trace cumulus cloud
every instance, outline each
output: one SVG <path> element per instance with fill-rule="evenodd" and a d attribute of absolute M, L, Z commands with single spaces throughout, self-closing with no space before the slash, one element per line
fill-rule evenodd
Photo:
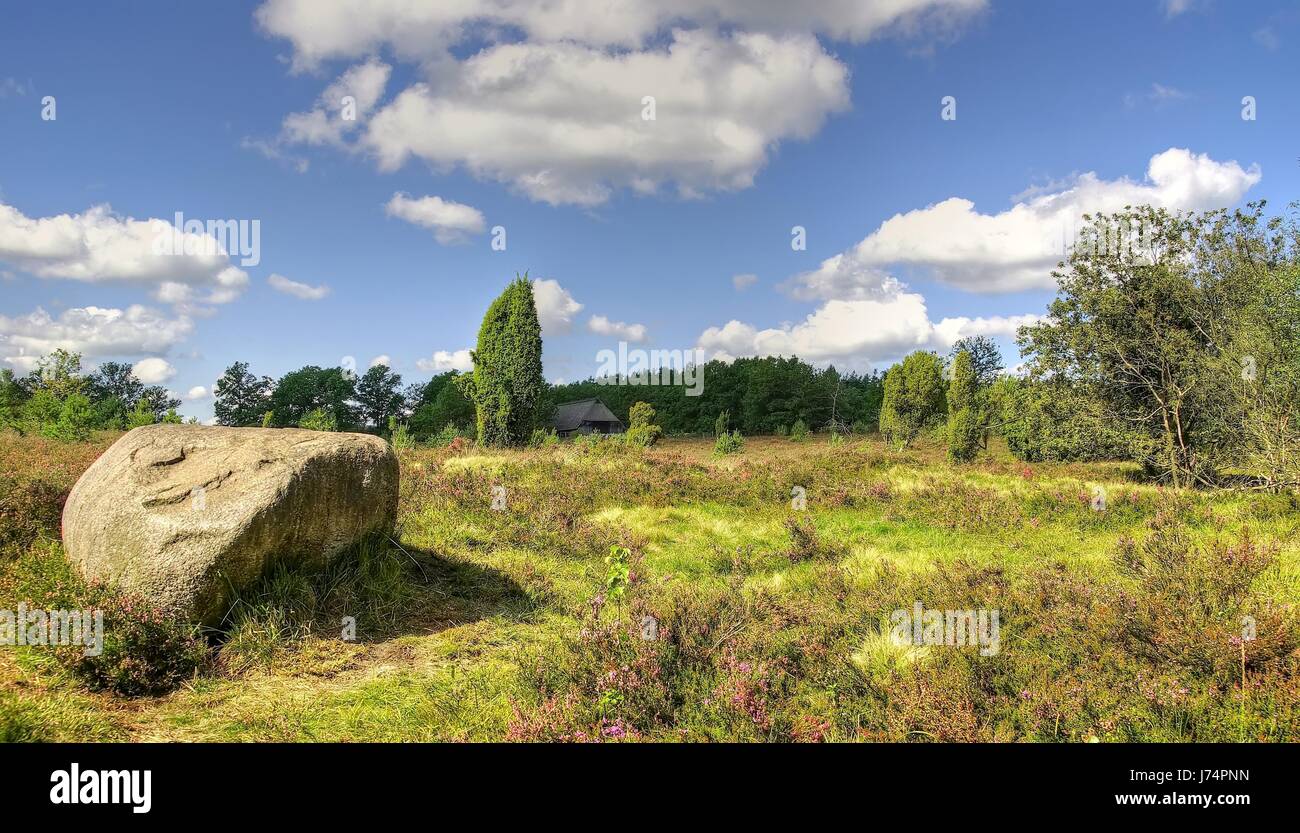
<path fill-rule="evenodd" d="M 600 335 L 614 337 L 624 341 L 633 342 L 643 342 L 646 337 L 646 327 L 641 324 L 631 324 L 613 321 L 602 315 L 594 315 L 588 321 L 588 329 L 592 332 Z"/>
<path fill-rule="evenodd" d="M 733 288 L 737 291 L 743 291 L 757 282 L 757 275 L 749 273 L 733 275 L 732 280 Z"/>
<path fill-rule="evenodd" d="M 305 300 L 321 300 L 331 293 L 331 288 L 325 285 L 314 286 L 289 279 L 277 273 L 272 273 L 268 279 L 268 284 L 277 291 L 286 294 Z"/>
<path fill-rule="evenodd" d="M 546 337 L 569 332 L 572 326 L 573 317 L 584 308 L 576 299 L 554 279 L 536 279 L 532 281 L 535 302 L 543 336 Z"/>
<path fill-rule="evenodd" d="M 204 386 L 194 386 L 189 389 L 185 397 L 188 401 L 196 401 L 208 398 L 211 394 L 210 390 Z"/>
<path fill-rule="evenodd" d="M 372 112 L 350 148 L 373 154 L 382 170 L 395 170 L 414 157 L 442 169 L 462 166 L 478 177 L 508 184 L 530 198 L 554 204 L 597 205 L 621 187 L 645 194 L 669 186 L 685 196 L 749 187 L 779 141 L 812 137 L 828 117 L 849 107 L 848 68 L 818 42 L 818 37 L 859 42 L 882 34 L 951 34 L 986 6 L 985 0 L 840 0 L 800 6 L 777 0 L 564 0 L 542 4 L 520 0 L 467 0 L 457 3 L 421 4 L 384 0 L 363 3 L 317 0 L 269 0 L 255 13 L 262 30 L 292 42 L 294 69 L 310 69 L 327 60 L 361 58 L 388 47 L 399 60 L 418 63 L 423 77 Z M 343 132 L 320 107 L 286 124 L 285 137 L 305 144 L 337 143 Z M 646 95 L 655 98 L 655 119 L 642 118 Z M 475 51 L 462 59 L 453 48 L 475 40 Z M 380 64 L 364 63 L 378 76 Z"/>
<path fill-rule="evenodd" d="M 158 384 L 168 381 L 176 375 L 176 368 L 162 358 L 151 357 L 135 362 L 132 367 L 132 374 L 141 382 L 145 384 Z"/>
<path fill-rule="evenodd" d="M 356 128 L 371 113 L 382 97 L 391 73 L 391 67 L 379 61 L 372 59 L 349 69 L 323 91 L 312 110 L 288 115 L 283 121 L 281 138 L 285 141 L 310 145 L 342 145 L 345 135 Z"/>
<path fill-rule="evenodd" d="M 0 316 L 0 348 L 7 363 L 28 370 L 37 358 L 59 348 L 80 353 L 87 357 L 106 356 L 123 356 L 164 353 L 189 336 L 193 328 L 192 320 L 184 314 L 171 319 L 158 310 L 134 304 L 126 309 L 90 307 L 66 309 L 56 319 L 39 307 L 31 313 L 15 317 Z"/>
<path fill-rule="evenodd" d="M 109 205 L 97 205 L 80 214 L 35 218 L 26 216 L 15 207 L 0 203 L 0 259 L 40 278 L 73 280 L 82 282 L 150 285 L 157 300 L 180 305 L 191 303 L 226 303 L 236 298 L 248 283 L 247 273 L 235 266 L 219 240 L 208 234 L 185 233 L 166 220 L 141 220 L 115 215 Z"/>
<path fill-rule="evenodd" d="M 437 83 L 416 83 L 372 117 L 362 141 L 384 170 L 395 170 L 413 156 L 443 168 L 463 164 L 476 176 L 509 184 L 531 199 L 554 204 L 596 205 L 605 202 L 615 188 L 627 187 L 646 194 L 670 183 L 687 197 L 703 190 L 730 190 L 748 187 L 766 162 L 770 149 L 783 138 L 811 138 L 831 113 L 848 108 L 848 69 L 823 49 L 813 37 L 678 30 L 665 49 L 616 54 L 575 43 L 497 45 L 449 68 Z M 656 120 L 642 120 L 642 98 L 656 95 Z"/>
<path fill-rule="evenodd" d="M 1258 164 L 1243 169 L 1236 161 L 1220 162 L 1185 149 L 1172 148 L 1152 157 L 1142 182 L 1124 178 L 1105 181 L 1094 173 L 1079 174 L 1068 186 L 1051 193 L 1038 192 L 999 214 L 980 213 L 968 199 L 953 197 L 925 208 L 893 216 L 849 251 L 825 259 L 818 269 L 797 276 L 785 286 L 795 297 L 803 299 L 886 298 L 898 288 L 898 282 L 884 270 L 899 265 L 921 267 L 938 280 L 973 292 L 999 292 L 1055 288 L 1050 273 L 1079 232 L 1083 213 L 1119 211 L 1126 205 L 1150 204 L 1174 210 L 1201 210 L 1235 204 L 1262 178 Z"/>
<path fill-rule="evenodd" d="M 385 207 L 386 213 L 410 223 L 432 230 L 437 241 L 444 245 L 465 242 L 469 236 L 482 233 L 487 225 L 483 213 L 471 206 L 430 195 L 415 199 L 404 193 L 395 193 Z"/>
<path fill-rule="evenodd" d="M 386 354 L 381 354 L 371 359 L 368 366 L 372 368 L 380 365 L 391 368 L 392 364 L 390 356 Z"/>
<path fill-rule="evenodd" d="M 920 35 L 953 31 L 987 6 L 986 0 L 893 0 L 869 2 L 862 0 L 836 0 L 800 5 L 780 0 L 660 0 L 651 4 L 640 0 L 562 0 L 540 4 L 532 0 L 467 0 L 455 3 L 412 3 L 401 0 L 270 0 L 256 11 L 257 23 L 270 34 L 291 40 L 297 69 L 312 68 L 324 60 L 368 56 L 386 44 L 405 60 L 432 60 L 470 33 L 470 24 L 484 24 L 472 30 L 475 35 L 509 27 L 536 41 L 570 40 L 597 46 L 630 48 L 638 46 L 671 24 L 685 21 L 707 26 L 779 33 L 817 33 L 834 39 L 860 42 L 882 34 Z"/>
<path fill-rule="evenodd" d="M 452 370 L 459 372 L 467 372 L 473 370 L 473 362 L 470 349 L 466 348 L 454 351 L 436 351 L 432 357 L 417 359 L 416 364 L 421 371 L 440 373 Z"/>
<path fill-rule="evenodd" d="M 825 303 L 799 323 L 763 329 L 735 320 L 720 327 L 710 327 L 701 334 L 696 345 L 712 358 L 728 360 L 744 356 L 796 355 L 812 362 L 834 362 L 849 367 L 865 369 L 895 360 L 912 351 L 922 349 L 946 350 L 958 339 L 974 335 L 1011 336 L 1020 326 L 1034 323 L 1039 317 L 1034 315 L 945 318 L 935 323 L 931 320 L 923 297 L 919 293 L 900 291 L 890 297 L 868 300 L 833 300 Z"/>

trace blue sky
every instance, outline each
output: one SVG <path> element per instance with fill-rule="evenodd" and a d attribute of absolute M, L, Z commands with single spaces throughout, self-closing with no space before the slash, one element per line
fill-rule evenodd
<path fill-rule="evenodd" d="M 1293 85 L 1300 72 L 1300 10 L 1292 3 L 1165 2 L 1045 3 L 972 0 L 791 4 L 756 0 L 462 4 L 464 13 L 402 3 L 263 2 L 10 5 L 0 35 L 0 361 L 21 370 L 53 346 L 82 350 L 88 363 L 144 360 L 140 374 L 185 396 L 184 414 L 210 419 L 212 382 L 236 359 L 267 375 L 353 357 L 361 369 L 380 356 L 409 381 L 464 364 L 487 304 L 517 271 L 541 280 L 547 377 L 576 380 L 597 370 L 596 353 L 625 339 L 648 349 L 703 349 L 710 357 L 784 353 L 861 370 L 884 367 L 913 348 L 944 350 L 958 336 L 986 332 L 1010 348 L 1015 326 L 1042 312 L 1052 295 L 1049 273 L 1072 215 L 1147 199 L 1174 208 L 1208 208 L 1264 198 L 1278 211 L 1300 195 L 1300 108 Z M 178 211 L 188 219 L 258 221 L 261 261 L 157 255 L 155 218 L 171 222 Z M 359 105 L 356 121 L 342 121 L 343 94 Z M 806 250 L 791 249 L 791 227 L 806 228 Z M 956 98 L 956 120 L 941 118 L 943 97 Z M 505 251 L 492 250 L 493 227 L 505 228 Z M 655 120 L 643 119 L 643 96 L 655 97 Z M 1254 97 L 1255 119 L 1242 119 L 1244 96 Z"/>

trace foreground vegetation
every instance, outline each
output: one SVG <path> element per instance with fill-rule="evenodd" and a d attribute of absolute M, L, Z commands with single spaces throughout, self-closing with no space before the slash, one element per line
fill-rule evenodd
<path fill-rule="evenodd" d="M 1300 740 L 1300 507 L 1292 492 L 1175 490 L 1143 482 L 1136 464 L 1017 462 L 997 439 L 972 462 L 957 466 L 936 438 L 897 451 L 877 438 L 750 438 L 736 451 L 715 454 L 713 440 L 663 440 L 650 449 L 593 438 L 527 450 L 482 450 L 460 439 L 449 447 L 404 450 L 400 529 L 393 542 L 374 542 L 323 574 L 276 573 L 241 597 L 218 632 L 191 635 L 150 617 L 146 604 L 78 583 L 57 545 L 58 506 L 75 477 L 114 436 L 73 444 L 0 433 L 0 609 L 25 601 L 52 607 L 89 600 L 107 609 L 107 650 L 93 662 L 65 649 L 0 647 L 0 740 L 261 740 L 1280 741 Z M 970 647 L 897 645 L 890 637 L 891 613 L 919 602 L 932 609 L 998 609 L 1001 649 L 990 657 Z M 343 640 L 343 616 L 356 619 L 356 641 Z"/>

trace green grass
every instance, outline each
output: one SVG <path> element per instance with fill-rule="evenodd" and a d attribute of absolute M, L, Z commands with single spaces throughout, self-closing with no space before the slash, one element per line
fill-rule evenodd
<path fill-rule="evenodd" d="M 838 447 L 759 437 L 721 458 L 707 440 L 669 440 L 646 452 L 614 447 L 558 447 L 489 453 L 406 450 L 398 543 L 371 542 L 328 570 L 308 575 L 278 571 L 246 591 L 213 641 L 211 660 L 191 680 L 160 696 L 130 698 L 88 691 L 58 663 L 25 648 L 0 663 L 0 739 L 354 741 L 502 740 L 1254 740 L 1300 740 L 1296 605 L 1300 604 L 1300 508 L 1294 495 L 1171 492 L 1140 483 L 1124 464 L 1022 465 L 997 447 L 966 466 L 952 466 L 937 445 L 898 453 L 857 438 Z M 920 598 L 931 608 L 996 608 L 1002 612 L 1002 651 L 991 658 L 957 647 L 899 647 L 888 636 L 890 613 Z M 36 545 L 0 566 L 0 589 L 41 586 Z M 605 597 L 610 547 L 630 548 L 632 581 L 625 598 Z M 1260 638 L 1248 645 L 1244 693 L 1233 633 L 1247 610 L 1260 622 Z M 1096 485 L 1107 490 L 1107 511 L 1094 512 L 1088 498 Z M 506 486 L 507 510 L 492 510 L 493 486 Z M 342 640 L 343 616 L 357 622 L 357 641 Z M 658 622 L 658 639 L 641 638 L 645 615 Z M 790 506 L 795 486 L 807 493 L 806 510 Z"/>

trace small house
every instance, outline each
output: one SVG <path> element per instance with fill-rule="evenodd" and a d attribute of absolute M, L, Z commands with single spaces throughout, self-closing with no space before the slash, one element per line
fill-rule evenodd
<path fill-rule="evenodd" d="M 553 426 L 558 436 L 563 437 L 592 433 L 607 434 L 623 433 L 627 427 L 599 399 L 590 398 L 561 404 L 557 406 L 553 422 Z"/>

